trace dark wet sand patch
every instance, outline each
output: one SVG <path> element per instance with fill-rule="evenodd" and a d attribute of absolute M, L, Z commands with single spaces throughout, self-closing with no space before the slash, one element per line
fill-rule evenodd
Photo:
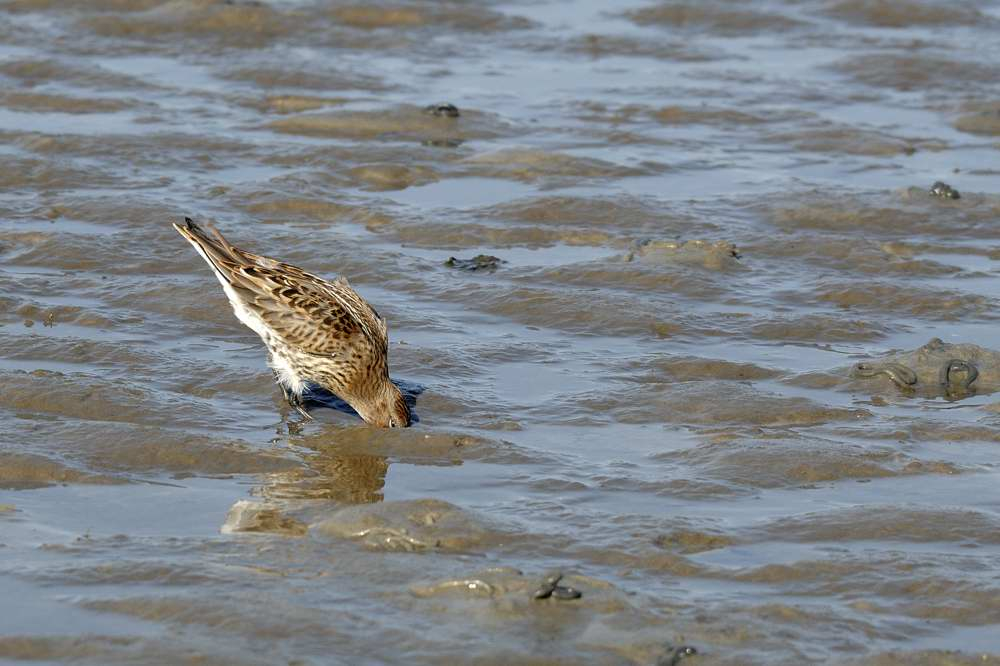
<path fill-rule="evenodd" d="M 961 131 L 979 135 L 994 136 L 1000 135 L 1000 102 L 971 103 L 965 105 L 963 114 L 954 123 L 955 128 Z"/>
<path fill-rule="evenodd" d="M 401 227 L 377 229 L 386 235 L 408 245 L 439 248 L 443 246 L 451 249 L 470 247 L 474 248 L 486 245 L 497 248 L 514 247 L 540 248 L 561 244 L 576 246 L 599 246 L 616 242 L 613 236 L 601 231 L 577 230 L 571 227 L 555 228 L 514 225 L 502 226 L 465 222 L 457 224 L 416 222 Z"/>
<path fill-rule="evenodd" d="M 56 484 L 74 483 L 97 484 L 101 485 L 127 483 L 127 479 L 81 471 L 67 466 L 57 461 L 41 455 L 16 453 L 8 451 L 0 451 L 0 488 L 9 489 L 19 489 L 40 488 Z"/>
<path fill-rule="evenodd" d="M 1000 202 L 987 197 L 976 200 L 966 197 L 957 201 L 940 199 L 919 188 L 915 188 L 871 197 L 843 196 L 838 199 L 821 194 L 796 201 L 777 201 L 761 209 L 766 222 L 787 231 L 814 230 L 843 233 L 865 233 L 868 237 L 877 236 L 887 240 L 914 241 L 917 234 L 946 239 L 964 237 L 977 242 L 1000 237 L 1000 232 L 992 222 L 1000 208 Z"/>
<path fill-rule="evenodd" d="M 765 141 L 775 143 L 788 143 L 800 151 L 821 153 L 883 157 L 912 154 L 919 149 L 941 150 L 947 146 L 940 140 L 897 137 L 887 133 L 846 126 L 838 126 L 828 127 L 822 126 L 817 128 L 797 131 L 772 133 L 763 137 Z"/>
<path fill-rule="evenodd" d="M 5 167 L 0 173 L 0 187 L 10 190 L 64 190 L 84 188 L 100 189 L 126 186 L 128 181 L 125 177 L 105 170 L 67 164 L 54 164 L 50 161 L 30 158 L 7 157 Z"/>
<path fill-rule="evenodd" d="M 373 3 L 365 5 L 359 4 L 346 4 L 330 8 L 329 13 L 336 23 L 358 29 L 371 30 L 393 28 L 402 30 L 429 27 L 442 30 L 453 30 L 489 33 L 532 28 L 532 22 L 522 17 L 499 12 L 481 6 L 452 4 L 442 5 L 427 3 L 414 3 L 403 5 Z"/>
<path fill-rule="evenodd" d="M 713 3 L 675 3 L 656 5 L 625 13 L 626 17 L 638 25 L 652 25 L 681 30 L 694 30 L 726 35 L 737 35 L 754 34 L 763 31 L 782 32 L 804 25 L 801 21 L 787 16 L 745 9 L 735 9 L 731 4 L 711 2 Z"/>
<path fill-rule="evenodd" d="M 141 79 L 80 62 L 69 63 L 61 60 L 47 59 L 12 59 L 0 62 L 0 74 L 16 81 L 22 86 L 30 88 L 40 85 L 56 82 L 94 89 L 131 89 L 142 90 L 152 88 L 151 84 Z"/>
<path fill-rule="evenodd" d="M 1000 521 L 985 512 L 943 508 L 939 509 L 886 505 L 845 508 L 824 513 L 811 513 L 775 521 L 762 528 L 757 537 L 762 540 L 777 537 L 783 540 L 803 542 L 885 541 L 917 543 L 954 542 L 983 545 L 1000 543 Z"/>
<path fill-rule="evenodd" d="M 460 143 L 469 140 L 490 138 L 509 133 L 507 126 L 499 119 L 491 115 L 468 111 L 459 118 L 438 117 L 425 113 L 420 106 L 401 106 L 394 109 L 379 111 L 345 111 L 309 114 L 285 117 L 268 123 L 266 127 L 277 132 L 304 136 L 359 140 Z"/>
<path fill-rule="evenodd" d="M 851 422 L 871 418 L 871 413 L 862 409 L 849 409 L 824 405 L 805 398 L 782 396 L 764 391 L 739 381 L 725 382 L 716 380 L 657 385 L 640 384 L 633 388 L 605 396 L 586 394 L 575 399 L 576 411 L 587 409 L 597 414 L 609 416 L 622 423 L 668 423 L 698 425 L 722 425 L 726 424 L 767 427 L 810 426 L 841 421 Z M 722 402 L 712 400 L 711 395 L 726 394 L 729 400 Z"/>
<path fill-rule="evenodd" d="M 727 547 L 734 545 L 738 542 L 732 538 L 724 535 L 692 530 L 676 530 L 657 536 L 653 541 L 656 546 L 683 554 L 694 554 Z"/>
<path fill-rule="evenodd" d="M 895 0 L 891 3 L 880 0 L 842 0 L 827 6 L 824 13 L 829 16 L 855 24 L 880 27 L 899 28 L 922 26 L 980 25 L 989 19 L 977 7 L 974 2 L 951 2 L 945 6 L 935 2 L 907 0 Z"/>
<path fill-rule="evenodd" d="M 628 57 L 651 58 L 666 61 L 691 62 L 701 62 L 722 59 L 730 56 L 683 40 L 667 42 L 663 40 L 628 36 L 604 34 L 588 34 L 568 39 L 561 43 L 548 40 L 543 41 L 533 40 L 525 43 L 526 48 L 545 51 L 556 47 L 568 53 L 581 55 L 596 59 L 615 57 Z"/>
<path fill-rule="evenodd" d="M 959 266 L 915 256 L 924 253 L 954 253 L 956 249 L 943 245 L 936 247 L 932 244 L 917 245 L 905 243 L 881 242 L 865 239 L 853 239 L 831 238 L 825 235 L 801 233 L 788 237 L 784 243 L 763 242 L 745 247 L 747 254 L 755 259 L 766 258 L 775 260 L 775 264 L 786 266 L 788 261 L 802 261 L 814 270 L 821 268 L 837 271 L 846 277 L 867 274 L 876 276 L 893 275 L 916 277 L 936 277 L 953 276 L 964 270 Z"/>
<path fill-rule="evenodd" d="M 767 117 L 733 109 L 722 109 L 705 106 L 700 107 L 672 105 L 664 107 L 656 111 L 651 115 L 659 122 L 665 125 L 684 125 L 699 124 L 724 126 L 741 125 L 755 125 L 779 120 L 773 116 Z"/>
<path fill-rule="evenodd" d="M 864 481 L 908 475 L 934 474 L 949 475 L 958 473 L 959 469 L 947 464 L 937 465 L 918 461 L 890 450 L 838 444 L 798 437 L 747 440 L 740 438 L 703 445 L 696 449 L 659 456 L 666 460 L 681 459 L 702 471 L 709 478 L 747 488 L 776 488 L 797 487 L 856 480 Z"/>
<path fill-rule="evenodd" d="M 434 170 L 425 166 L 413 166 L 381 163 L 383 164 L 369 164 L 353 168 L 348 171 L 351 177 L 364 189 L 374 191 L 384 191 L 401 190 L 413 186 L 424 185 L 438 181 L 438 177 Z"/>
<path fill-rule="evenodd" d="M 992 299 L 955 290 L 945 290 L 916 287 L 902 287 L 886 283 L 848 284 L 829 282 L 815 286 L 813 293 L 820 303 L 829 303 L 844 309 L 883 310 L 935 320 L 955 320 L 960 318 L 987 317 L 997 309 Z M 793 300 L 800 301 L 796 295 Z"/>
<path fill-rule="evenodd" d="M 584 262 L 546 269 L 533 274 L 539 284 L 572 286 L 581 289 L 587 288 L 680 296 L 687 298 L 713 300 L 724 298 L 728 294 L 738 293 L 740 288 L 739 282 L 725 275 L 716 275 L 712 258 L 690 256 L 666 263 L 623 263 L 619 257 L 604 261 Z"/>
<path fill-rule="evenodd" d="M 22 112 L 49 112 L 75 114 L 110 113 L 123 110 L 129 108 L 134 105 L 124 100 L 112 98 L 85 98 L 43 93 L 15 92 L 0 93 L 0 106 Z"/>
<path fill-rule="evenodd" d="M 244 101 L 247 105 L 266 113 L 289 114 L 315 110 L 327 107 L 335 107 L 345 104 L 349 101 L 347 98 L 309 95 L 271 95 L 260 99 L 248 99 Z"/>
<path fill-rule="evenodd" d="M 297 67 L 276 67 L 268 65 L 247 68 L 241 67 L 223 70 L 216 74 L 221 78 L 228 80 L 247 83 L 264 90 L 281 89 L 297 89 L 320 92 L 326 94 L 337 91 L 348 91 L 357 90 L 369 92 L 386 91 L 390 87 L 380 77 L 327 68 L 318 68 L 304 64 Z M 283 113 L 291 112 L 293 107 L 297 105 L 304 111 L 315 107 L 310 104 L 311 100 L 323 99 L 311 96 L 272 96 L 265 99 L 269 107 L 281 108 Z"/>
<path fill-rule="evenodd" d="M 244 48 L 256 48 L 261 44 L 276 40 L 304 27 L 304 16 L 298 12 L 277 10 L 264 3 L 199 2 L 190 0 L 174 3 L 165 3 L 145 11 L 119 15 L 103 14 L 83 19 L 82 25 L 103 37 L 162 42 L 182 35 L 211 40 L 220 45 Z"/>
<path fill-rule="evenodd" d="M 1000 67 L 995 65 L 918 54 L 909 55 L 893 55 L 879 54 L 852 56 L 835 64 L 834 69 L 862 83 L 876 87 L 887 87 L 902 91 L 923 90 L 979 91 L 981 85 L 996 82 L 1000 76 Z"/>
<path fill-rule="evenodd" d="M 166 425 L 170 422 L 169 409 L 180 409 L 207 421 L 213 418 L 211 409 L 202 401 L 192 400 L 189 396 L 173 395 L 161 395 L 155 398 L 155 391 L 139 382 L 98 378 L 82 373 L 66 373 L 39 369 L 31 372 L 17 371 L 3 373 L 5 390 L 0 395 L 0 406 L 20 413 L 102 422 L 140 423 L 150 425 Z"/>
<path fill-rule="evenodd" d="M 618 229 L 628 234 L 653 233 L 668 235 L 697 233 L 702 234 L 718 233 L 721 229 L 708 220 L 697 219 L 689 214 L 666 210 L 655 202 L 632 196 L 604 197 L 581 197 L 553 195 L 517 200 L 487 208 L 481 212 L 488 217 L 537 225 L 568 226 L 578 226 L 592 231 L 596 228 L 605 229 Z"/>
<path fill-rule="evenodd" d="M 464 160 L 468 174 L 482 177 L 510 179 L 529 183 L 540 182 L 544 185 L 548 180 L 554 185 L 564 180 L 576 182 L 589 179 L 613 179 L 654 174 L 667 170 L 666 165 L 649 163 L 637 167 L 617 165 L 601 159 L 530 149 L 518 149 L 514 148 L 474 155 Z"/>
<path fill-rule="evenodd" d="M 280 194 L 272 191 L 262 191 L 245 194 L 240 194 L 235 197 L 234 205 L 244 209 L 262 223 L 286 223 L 290 222 L 329 223 L 355 220 L 360 215 L 364 215 L 364 210 L 360 207 L 335 201 L 309 197 L 299 197 Z"/>
<path fill-rule="evenodd" d="M 143 12 L 154 8 L 165 3 L 165 0 L 78 0 L 73 3 L 73 8 L 78 11 L 103 12 Z M 62 11 L 67 9 L 65 3 L 60 0 L 12 0 L 5 6 L 14 11 L 45 11 L 55 9 Z"/>
<path fill-rule="evenodd" d="M 862 659 L 853 659 L 844 663 L 851 666 L 913 666 L 995 666 L 1000 664 L 1000 655 L 980 654 L 973 650 L 966 652 L 955 650 L 937 650 L 907 651 L 899 650 L 879 653 Z"/>
<path fill-rule="evenodd" d="M 749 363 L 689 356 L 655 359 L 647 365 L 635 366 L 635 370 L 645 367 L 650 370 L 645 379 L 649 382 L 653 380 L 666 383 L 692 381 L 727 380 L 739 381 L 772 379 L 781 375 L 782 371 Z"/>

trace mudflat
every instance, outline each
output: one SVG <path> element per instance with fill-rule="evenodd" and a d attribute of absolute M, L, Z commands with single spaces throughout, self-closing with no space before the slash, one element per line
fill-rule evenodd
<path fill-rule="evenodd" d="M 356 664 L 1000 664 L 1000 394 L 995 393 L 1000 283 L 1000 101 L 1000 7 L 994 2 L 783 1 L 314 2 L 303 0 L 6 0 L 0 15 L 0 661 L 59 663 Z M 420 420 L 406 430 L 372 429 L 329 396 L 317 396 L 311 423 L 284 407 L 256 336 L 236 321 L 214 276 L 169 225 L 185 215 L 214 223 L 235 244 L 330 278 L 342 274 L 389 321 L 391 370 Z M 933 387 L 940 365 L 957 391 Z"/>

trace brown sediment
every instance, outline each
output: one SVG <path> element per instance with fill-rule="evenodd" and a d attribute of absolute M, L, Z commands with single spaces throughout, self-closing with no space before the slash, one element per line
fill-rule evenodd
<path fill-rule="evenodd" d="M 614 237 L 602 231 L 594 230 L 589 231 L 570 228 L 551 228 L 530 226 L 496 225 L 487 225 L 475 223 L 450 224 L 432 223 L 411 223 L 404 227 L 387 228 L 385 231 L 401 242 L 417 246 L 426 245 L 445 245 L 449 247 L 479 247 L 485 244 L 497 247 L 525 246 L 538 248 L 559 244 L 577 246 L 599 246 L 605 244 L 616 244 Z M 435 235 L 435 240 L 430 242 L 430 233 Z"/>
<path fill-rule="evenodd" d="M 981 103 L 969 104 L 964 107 L 964 113 L 954 123 L 955 128 L 961 131 L 980 135 L 995 136 L 1000 135 L 1000 102 Z"/>
<path fill-rule="evenodd" d="M 626 17 L 640 25 L 654 25 L 680 29 L 702 30 L 721 34 L 734 35 L 753 33 L 761 30 L 774 31 L 788 30 L 802 25 L 801 21 L 782 15 L 743 9 L 735 9 L 725 3 L 708 3 L 704 4 L 684 3 L 674 3 L 657 5 L 625 13 Z"/>
<path fill-rule="evenodd" d="M 571 53 L 581 54 L 593 58 L 616 57 L 650 57 L 669 61 L 700 62 L 726 58 L 725 54 L 682 40 L 667 42 L 661 39 L 649 39 L 607 34 L 589 34 L 570 39 L 561 44 L 532 41 L 528 43 L 528 47 L 538 49 L 560 48 Z"/>
<path fill-rule="evenodd" d="M 70 182 L 77 186 L 99 189 L 118 187 L 125 184 L 125 179 L 108 171 L 97 169 L 87 169 L 64 165 L 56 165 L 44 160 L 14 157 L 6 159 L 7 166 L 0 175 L 0 186 L 11 190 L 26 189 L 60 189 Z"/>
<path fill-rule="evenodd" d="M 23 489 L 44 487 L 55 484 L 72 483 L 101 484 L 113 484 L 126 483 L 126 480 L 110 476 L 89 473 L 68 467 L 56 461 L 39 455 L 15 453 L 3 450 L 0 454 L 0 488 L 11 489 Z"/>
<path fill-rule="evenodd" d="M 530 28 L 532 23 L 525 18 L 494 11 L 486 7 L 454 5 L 432 5 L 424 3 L 412 5 L 348 4 L 335 7 L 328 11 L 337 24 L 368 30 L 389 28 L 408 29 L 430 26 L 443 29 L 477 32 L 492 32 Z"/>
<path fill-rule="evenodd" d="M 352 218 L 358 213 L 358 207 L 327 200 L 298 197 L 275 196 L 273 192 L 264 192 L 257 196 L 252 195 L 241 195 L 236 203 L 247 212 L 264 221 L 286 222 L 290 220 L 306 220 L 316 222 L 334 222 Z"/>
<path fill-rule="evenodd" d="M 962 271 L 961 266 L 920 258 L 916 255 L 931 253 L 958 253 L 962 251 L 945 245 L 936 246 L 925 244 L 915 247 L 899 242 L 882 243 L 865 239 L 834 239 L 812 234 L 800 234 L 786 242 L 778 244 L 763 242 L 758 246 L 747 247 L 746 252 L 755 258 L 773 258 L 783 262 L 796 259 L 807 262 L 812 266 L 842 271 L 846 274 L 869 274 L 879 276 L 889 274 L 904 276 L 952 276 Z M 968 251 L 973 254 L 978 253 L 974 247 Z"/>
<path fill-rule="evenodd" d="M 945 7 L 932 2 L 905 0 L 891 3 L 878 0 L 842 0 L 827 7 L 824 12 L 830 16 L 856 24 L 884 27 L 901 28 L 916 26 L 942 26 L 980 24 L 989 20 L 973 3 L 953 3 Z"/>
<path fill-rule="evenodd" d="M 832 284 L 828 283 L 815 287 L 814 294 L 819 301 L 832 303 L 842 308 L 881 309 L 902 313 L 908 313 L 933 319 L 951 319 L 978 314 L 984 314 L 993 310 L 992 299 L 979 295 L 971 295 L 956 291 L 910 287 L 903 287 L 882 283 L 864 285 L 854 284 Z"/>
<path fill-rule="evenodd" d="M 392 112 L 347 111 L 301 115 L 283 118 L 268 123 L 267 128 L 278 132 L 306 136 L 364 140 L 377 140 L 463 141 L 478 138 L 485 138 L 497 135 L 502 128 L 489 120 L 472 114 L 465 114 L 457 123 L 452 119 L 434 117 L 423 113 L 418 107 L 404 107 Z"/>
<path fill-rule="evenodd" d="M 761 367 L 751 363 L 742 363 L 716 359 L 693 357 L 679 357 L 677 358 L 658 359 L 649 364 L 651 372 L 647 379 L 663 382 L 723 380 L 751 380 L 772 379 L 781 375 L 780 371 L 770 368 Z"/>
<path fill-rule="evenodd" d="M 383 91 L 389 86 L 378 77 L 324 68 L 290 68 L 269 66 L 227 69 L 219 73 L 220 77 L 230 80 L 246 82 L 267 90 L 275 88 L 288 88 L 328 92 L 342 90 L 360 90 L 374 92 Z M 300 110 L 309 110 L 308 102 L 319 98 L 308 96 L 270 96 L 264 101 L 270 105 L 276 104 L 293 106 L 297 103 L 307 107 Z"/>
<path fill-rule="evenodd" d="M 147 90 L 154 87 L 141 79 L 79 62 L 70 63 L 60 59 L 11 59 L 0 62 L 0 74 L 15 80 L 21 85 L 28 88 L 57 82 L 97 89 L 132 89 Z"/>
<path fill-rule="evenodd" d="M 693 218 L 685 214 L 673 214 L 638 198 L 626 196 L 608 197 L 581 197 L 553 195 L 508 202 L 489 208 L 484 212 L 488 217 L 515 222 L 593 229 L 618 229 L 621 233 L 636 234 L 657 232 L 663 234 L 679 234 L 697 224 Z M 703 223 L 702 230 L 715 229 L 708 223 Z"/>
<path fill-rule="evenodd" d="M 438 180 L 436 173 L 428 167 L 418 166 L 414 167 L 396 164 L 370 164 L 359 167 L 355 167 L 348 172 L 352 178 L 361 183 L 364 188 L 375 191 L 401 190 L 416 185 L 424 185 Z"/>
<path fill-rule="evenodd" d="M 94 11 L 135 12 L 142 12 L 163 4 L 163 0 L 82 0 L 75 3 L 75 9 Z M 13 0 L 7 5 L 10 10 L 27 12 L 32 11 L 64 10 L 67 8 L 58 0 Z"/>
<path fill-rule="evenodd" d="M 844 126 L 839 127 L 818 128 L 801 131 L 772 133 L 764 139 L 771 142 L 789 143 L 799 150 L 807 152 L 876 156 L 909 155 L 918 149 L 940 150 L 946 147 L 942 142 L 929 139 L 925 140 L 897 137 L 884 133 Z"/>
<path fill-rule="evenodd" d="M 128 13 L 121 15 L 103 14 L 83 19 L 83 25 L 100 35 L 106 37 L 163 41 L 171 35 L 188 35 L 215 40 L 229 46 L 252 48 L 288 34 L 301 24 L 301 17 L 293 12 L 282 12 L 262 3 L 246 2 L 216 2 L 212 0 L 202 0 L 162 4 L 144 12 Z"/>
<path fill-rule="evenodd" d="M 1000 656 L 987 654 L 979 654 L 975 651 L 965 652 L 957 650 L 930 650 L 910 651 L 898 650 L 878 654 L 867 657 L 863 660 L 854 660 L 844 663 L 855 665 L 865 664 L 871 666 L 974 666 L 978 665 L 993 666 L 1000 664 Z"/>
<path fill-rule="evenodd" d="M 330 106 L 338 106 L 344 104 L 347 100 L 335 97 L 322 97 L 303 95 L 279 95 L 275 96 L 269 96 L 261 100 L 250 102 L 250 104 L 265 111 L 283 114 L 296 113 L 314 110 Z"/>
<path fill-rule="evenodd" d="M 691 530 L 677 530 L 654 538 L 654 544 L 665 549 L 679 552 L 683 554 L 690 554 L 704 552 L 734 545 L 737 541 L 724 535 L 714 534 Z"/>
<path fill-rule="evenodd" d="M 130 106 L 126 101 L 119 99 L 84 98 L 40 93 L 8 93 L 0 94 L 0 106 L 19 111 L 34 112 L 52 112 L 78 114 L 93 113 L 109 113 L 123 110 Z"/>
<path fill-rule="evenodd" d="M 976 85 L 995 81 L 1000 73 L 1000 66 L 972 61 L 964 61 L 918 54 L 910 55 L 865 55 L 853 56 L 836 64 L 835 69 L 867 85 L 905 90 L 921 89 L 932 86 L 938 89 L 960 90 L 971 88 Z"/>
<path fill-rule="evenodd" d="M 738 486 L 754 488 L 773 488 L 855 480 L 867 480 L 917 474 L 952 474 L 958 471 L 952 468 L 936 469 L 930 465 L 911 465 L 913 460 L 891 451 L 875 451 L 865 448 L 840 445 L 833 446 L 799 437 L 742 439 L 727 443 L 715 443 L 678 454 L 661 454 L 664 459 L 680 458 L 700 469 L 708 476 Z"/>
<path fill-rule="evenodd" d="M 983 544 L 1000 543 L 997 530 L 998 522 L 994 517 L 982 512 L 928 508 L 920 509 L 905 506 L 883 505 L 850 508 L 822 513 L 809 513 L 794 518 L 784 519 L 768 524 L 756 538 L 764 539 L 779 534 L 790 541 L 815 542 L 870 541 L 880 539 L 914 543 L 949 542 L 957 541 Z"/>
<path fill-rule="evenodd" d="M 999 204 L 990 200 L 966 203 L 957 209 L 943 210 L 927 204 L 936 200 L 924 191 L 905 190 L 893 196 L 881 195 L 872 202 L 853 200 L 836 202 L 825 196 L 811 197 L 807 200 L 794 203 L 784 202 L 769 206 L 764 212 L 765 219 L 777 227 L 788 231 L 807 230 L 819 230 L 844 234 L 864 232 L 881 234 L 883 238 L 907 241 L 916 233 L 962 235 L 977 239 L 995 238 L 998 231 L 988 222 L 996 213 Z"/>
<path fill-rule="evenodd" d="M 709 381 L 661 385 L 655 391 L 646 385 L 640 385 L 613 397 L 590 394 L 579 396 L 575 402 L 577 412 L 587 409 L 611 417 L 622 423 L 657 423 L 665 421 L 673 423 L 714 425 L 739 424 L 750 426 L 776 427 L 816 425 L 841 421 L 852 422 L 871 418 L 872 414 L 864 409 L 843 408 L 824 405 L 805 398 L 784 397 L 737 382 Z M 708 398 L 718 394 L 726 394 L 729 399 L 725 401 L 715 401 Z"/>
<path fill-rule="evenodd" d="M 673 106 L 666 106 L 653 113 L 653 117 L 658 121 L 667 125 L 705 124 L 718 125 L 745 124 L 758 124 L 776 120 L 772 117 L 759 116 L 736 110 L 726 109 Z"/>
<path fill-rule="evenodd" d="M 648 165 L 641 167 L 628 167 L 616 165 L 600 159 L 574 156 L 567 154 L 525 149 L 507 149 L 499 151 L 478 154 L 465 159 L 469 174 L 489 177 L 506 178 L 526 182 L 544 181 L 548 179 L 607 179 L 650 174 L 665 169 L 664 165 Z"/>

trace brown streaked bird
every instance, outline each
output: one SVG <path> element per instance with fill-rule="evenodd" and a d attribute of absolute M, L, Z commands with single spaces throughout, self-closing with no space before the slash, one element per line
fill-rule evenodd
<path fill-rule="evenodd" d="M 291 265 L 233 247 L 214 227 L 205 224 L 206 230 L 186 217 L 184 224 L 173 224 L 174 228 L 191 243 L 213 270 L 222 285 L 237 318 L 261 337 L 268 349 L 268 363 L 289 404 L 309 419 L 302 402 L 302 395 L 307 383 L 314 383 L 337 395 L 351 405 L 366 422 L 382 427 L 408 427 L 411 421 L 409 409 L 397 386 L 391 382 L 388 369 L 388 335 L 385 321 L 341 276 L 331 282 Z"/>

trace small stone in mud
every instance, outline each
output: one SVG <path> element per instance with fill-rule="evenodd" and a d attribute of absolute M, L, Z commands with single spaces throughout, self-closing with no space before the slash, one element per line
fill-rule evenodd
<path fill-rule="evenodd" d="M 538 588 L 533 592 L 532 598 L 538 600 L 552 598 L 560 600 L 572 600 L 582 598 L 582 593 L 574 588 L 561 586 L 558 584 L 563 577 L 562 573 L 557 572 L 546 577 Z"/>
<path fill-rule="evenodd" d="M 941 181 L 936 181 L 932 186 L 930 190 L 931 194 L 938 197 L 950 199 L 960 199 L 960 193 L 949 185 Z"/>
<path fill-rule="evenodd" d="M 668 646 L 666 654 L 657 662 L 657 666 L 677 666 L 681 661 L 687 657 L 699 654 L 696 649 L 690 646 L 680 646 L 676 648 L 672 648 Z"/>
<path fill-rule="evenodd" d="M 448 267 L 466 271 L 495 270 L 506 261 L 491 255 L 480 254 L 470 259 L 459 259 L 452 256 L 443 264 Z"/>
<path fill-rule="evenodd" d="M 461 115 L 457 107 L 450 103 L 441 103 L 437 104 L 431 104 L 424 108 L 424 112 L 430 115 L 441 117 L 457 118 Z"/>
<path fill-rule="evenodd" d="M 441 139 L 426 139 L 421 142 L 422 145 L 430 147 L 455 148 L 461 146 L 464 142 L 464 140 L 456 138 L 445 138 Z"/>
<path fill-rule="evenodd" d="M 34 321 L 30 319 L 25 319 L 23 323 L 24 326 L 29 328 L 33 326 L 34 325 Z"/>

